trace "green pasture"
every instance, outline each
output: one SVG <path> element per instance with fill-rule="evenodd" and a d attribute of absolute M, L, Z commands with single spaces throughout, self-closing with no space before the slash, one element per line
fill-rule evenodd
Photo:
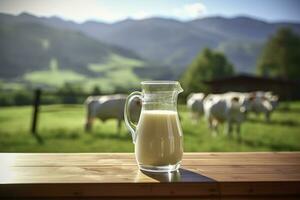
<path fill-rule="evenodd" d="M 80 74 L 73 71 L 67 70 L 54 70 L 56 71 L 50 70 L 44 70 L 42 71 L 36 71 L 28 73 L 24 75 L 24 79 L 34 84 L 41 84 L 58 87 L 58 86 L 62 86 L 65 82 L 76 82 L 85 80 L 86 77 L 85 76 Z"/>
<path fill-rule="evenodd" d="M 122 57 L 118 55 L 114 54 L 110 56 L 109 55 L 108 61 L 103 64 L 89 64 L 88 68 L 92 71 L 96 72 L 109 73 L 109 71 L 114 70 L 118 70 L 121 68 L 129 69 L 143 66 L 144 64 L 142 61 L 130 58 Z"/>
<path fill-rule="evenodd" d="M 44 142 L 40 143 L 29 133 L 32 111 L 32 106 L 16 107 L 0 107 L 0 151 L 3 152 L 133 152 L 134 148 L 129 134 L 124 125 L 121 134 L 117 133 L 116 120 L 110 120 L 104 123 L 99 121 L 95 122 L 92 133 L 88 134 L 83 131 L 85 112 L 83 105 L 49 105 L 47 106 L 42 106 L 38 123 L 38 131 Z M 244 151 L 300 151 L 300 102 L 289 104 L 289 109 L 280 108 L 273 113 L 270 124 L 265 122 L 263 116 L 250 115 L 248 120 L 242 125 L 242 141 L 238 141 L 236 136 L 230 138 L 224 134 L 221 126 L 220 133 L 217 137 L 213 137 L 206 123 L 203 119 L 195 123 L 191 120 L 189 114 L 183 105 L 179 107 L 180 114 L 184 135 L 184 145 L 185 151 Z"/>
<path fill-rule="evenodd" d="M 56 59 L 51 59 L 49 63 L 49 68 L 45 70 L 35 71 L 29 72 L 23 75 L 23 79 L 28 83 L 35 85 L 41 85 L 53 87 L 59 87 L 66 83 L 72 83 L 81 85 L 83 89 L 89 91 L 96 86 L 100 87 L 101 91 L 108 92 L 113 92 L 115 88 L 122 87 L 132 88 L 138 86 L 141 80 L 134 72 L 133 69 L 139 67 L 144 67 L 144 62 L 136 59 L 128 58 L 113 54 L 103 63 L 90 63 L 87 67 L 94 75 L 93 77 L 71 70 L 65 70 L 59 67 L 59 65 Z"/>

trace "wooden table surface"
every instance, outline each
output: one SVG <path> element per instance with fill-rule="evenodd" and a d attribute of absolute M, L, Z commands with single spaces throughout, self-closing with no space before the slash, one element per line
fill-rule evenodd
<path fill-rule="evenodd" d="M 7 198 L 25 197 L 30 198 L 68 199 L 72 197 L 77 199 L 84 198 L 92 199 L 102 197 L 106 198 L 111 197 L 118 199 L 122 197 L 143 199 L 147 197 L 151 199 L 155 197 L 177 199 L 181 198 L 188 199 L 199 197 L 206 199 L 240 199 L 252 197 L 256 199 L 276 198 L 283 199 L 300 199 L 300 153 L 282 153 L 185 153 L 180 171 L 173 173 L 147 173 L 139 171 L 133 154 L 129 153 L 25 153 L 0 153 L 0 199 Z"/>

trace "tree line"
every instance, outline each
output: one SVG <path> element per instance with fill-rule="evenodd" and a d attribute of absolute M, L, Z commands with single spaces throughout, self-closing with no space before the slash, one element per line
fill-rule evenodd
<path fill-rule="evenodd" d="M 288 79 L 293 80 L 299 79 L 300 75 L 300 36 L 295 33 L 289 28 L 282 28 L 277 31 L 275 35 L 271 36 L 267 42 L 259 59 L 258 60 L 256 68 L 256 74 L 259 76 Z M 219 78 L 228 77 L 235 74 L 234 66 L 230 63 L 223 53 L 211 50 L 207 48 L 198 54 L 183 74 L 181 78 L 181 82 L 186 94 L 193 92 L 209 92 L 209 88 L 202 82 Z"/>

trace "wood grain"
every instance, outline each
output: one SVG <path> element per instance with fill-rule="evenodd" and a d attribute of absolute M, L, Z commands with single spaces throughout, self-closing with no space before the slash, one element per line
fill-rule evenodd
<path fill-rule="evenodd" d="M 133 154 L 129 153 L 79 153 L 65 154 L 47 153 L 31 154 L 23 153 L 0 153 L 0 197 L 10 198 L 27 197 L 56 199 L 63 198 L 89 198 L 108 197 L 119 198 L 123 197 L 132 198 L 156 198 L 194 198 L 199 197 L 207 199 L 218 199 L 222 198 L 243 199 L 249 198 L 262 199 L 272 198 L 277 199 L 296 199 L 300 197 L 300 152 L 291 153 L 287 152 L 277 153 L 258 153 L 185 153 L 181 168 L 178 172 L 170 173 L 151 173 L 141 172 L 138 168 Z"/>

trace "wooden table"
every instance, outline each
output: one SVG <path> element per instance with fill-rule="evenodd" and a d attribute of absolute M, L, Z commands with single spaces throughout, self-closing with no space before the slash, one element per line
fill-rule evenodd
<path fill-rule="evenodd" d="M 0 158 L 0 199 L 22 198 L 71 199 L 69 198 L 84 199 L 115 198 L 120 200 L 121 197 L 143 199 L 151 199 L 155 197 L 177 199 L 181 198 L 186 199 L 222 199 L 245 199 L 249 198 L 262 199 L 272 198 L 281 199 L 300 199 L 300 153 L 185 153 L 181 169 L 176 173 L 165 173 L 161 174 L 149 173 L 144 173 L 138 170 L 133 153 L 87 153 L 56 154 L 58 153 L 44 154 L 22 153 L 18 154 L 10 153 L 1 153 Z"/>

